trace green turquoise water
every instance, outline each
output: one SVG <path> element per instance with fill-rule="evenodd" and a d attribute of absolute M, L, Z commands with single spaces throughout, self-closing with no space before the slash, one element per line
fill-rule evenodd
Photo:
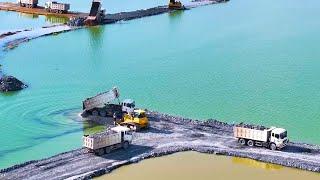
<path fill-rule="evenodd" d="M 35 28 L 51 24 L 46 17 L 42 16 L 33 15 L 29 14 L 18 13 L 14 12 L 0 11 L 1 22 L 0 25 L 0 35 L 2 32 L 6 32 L 12 30 L 17 30 L 29 28 Z"/>
<path fill-rule="evenodd" d="M 79 119 L 77 115 L 81 110 L 81 101 L 85 98 L 115 86 L 120 88 L 122 98 L 133 98 L 139 106 L 167 113 L 202 119 L 214 118 L 228 122 L 244 122 L 286 127 L 292 140 L 320 144 L 319 130 L 320 108 L 320 66 L 318 44 L 320 40 L 319 2 L 315 0 L 306 1 L 290 0 L 279 1 L 271 0 L 231 0 L 229 3 L 198 8 L 188 11 L 145 18 L 117 24 L 85 29 L 37 39 L 24 44 L 2 56 L 1 61 L 3 71 L 17 77 L 30 85 L 28 89 L 12 94 L 0 96 L 0 143 L 0 167 L 5 167 L 24 161 L 45 157 L 81 146 L 81 136 L 86 126 Z"/>

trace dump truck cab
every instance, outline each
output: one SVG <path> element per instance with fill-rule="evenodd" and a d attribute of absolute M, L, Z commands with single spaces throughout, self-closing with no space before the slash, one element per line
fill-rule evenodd
<path fill-rule="evenodd" d="M 115 131 L 121 134 L 121 142 L 125 142 L 126 141 L 130 143 L 132 142 L 133 137 L 131 129 L 126 127 L 121 126 L 117 126 L 110 129 L 114 131 Z"/>
<path fill-rule="evenodd" d="M 148 128 L 149 124 L 148 117 L 147 119 L 146 112 L 144 110 L 140 109 L 137 109 L 133 111 L 134 112 L 130 114 L 130 113 L 125 114 L 123 118 L 123 122 L 120 123 L 121 126 L 125 126 L 133 130 L 138 130 L 142 128 Z"/>
<path fill-rule="evenodd" d="M 281 149 L 286 146 L 287 142 L 288 144 L 287 130 L 286 130 L 282 128 L 271 128 L 270 142 L 275 144 L 276 148 Z"/>
<path fill-rule="evenodd" d="M 45 9 L 49 9 L 51 6 L 53 2 L 52 1 L 49 1 L 45 2 L 45 7 L 44 5 Z"/>
<path fill-rule="evenodd" d="M 123 100 L 121 104 L 122 108 L 122 112 L 124 112 L 129 113 L 129 114 L 134 112 L 135 105 L 135 101 L 131 99 L 125 99 L 124 102 Z"/>

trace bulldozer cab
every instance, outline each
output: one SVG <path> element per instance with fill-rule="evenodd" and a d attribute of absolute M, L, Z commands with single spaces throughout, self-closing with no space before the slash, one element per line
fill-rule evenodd
<path fill-rule="evenodd" d="M 138 109 L 140 110 L 134 110 L 133 117 L 134 122 L 138 124 L 140 124 L 141 127 L 146 127 L 148 124 L 148 119 L 146 115 L 146 112 L 144 110 Z"/>
<path fill-rule="evenodd" d="M 134 111 L 134 118 L 145 118 L 146 116 L 146 115 L 145 111 L 141 110 L 137 110 L 139 111 Z"/>
<path fill-rule="evenodd" d="M 141 128 L 147 128 L 149 123 L 147 118 L 146 113 L 144 110 L 138 109 L 139 110 L 134 110 L 134 112 L 130 114 L 125 114 L 123 120 L 123 121 L 120 125 L 126 126 L 132 128 L 130 127 L 134 127 L 135 130 L 137 130 Z"/>

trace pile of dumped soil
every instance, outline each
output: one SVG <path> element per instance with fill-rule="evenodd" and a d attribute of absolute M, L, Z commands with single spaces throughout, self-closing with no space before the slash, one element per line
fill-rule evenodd
<path fill-rule="evenodd" d="M 12 76 L 2 76 L 0 79 L 0 92 L 8 92 L 21 90 L 27 87 L 27 85 L 23 83 L 23 82 Z"/>

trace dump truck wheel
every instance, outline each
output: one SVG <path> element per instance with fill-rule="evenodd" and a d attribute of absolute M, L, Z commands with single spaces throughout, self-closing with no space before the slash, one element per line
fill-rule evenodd
<path fill-rule="evenodd" d="M 99 112 L 100 116 L 105 117 L 107 116 L 107 112 L 103 110 L 102 110 Z"/>
<path fill-rule="evenodd" d="M 125 149 L 128 149 L 129 145 L 129 143 L 130 142 L 126 141 L 122 143 L 124 144 L 121 146 Z"/>
<path fill-rule="evenodd" d="M 128 128 L 132 130 L 136 130 L 136 126 L 129 124 L 128 123 L 127 128 Z"/>
<path fill-rule="evenodd" d="M 108 154 L 111 152 L 111 147 L 106 147 L 105 149 L 105 153 Z"/>
<path fill-rule="evenodd" d="M 274 151 L 275 150 L 277 149 L 275 144 L 273 143 L 270 144 L 270 149 Z"/>
<path fill-rule="evenodd" d="M 247 143 L 248 146 L 253 147 L 254 145 L 254 141 L 253 140 L 249 140 Z"/>
<path fill-rule="evenodd" d="M 92 113 L 93 116 L 98 116 L 99 114 L 100 113 L 96 110 L 92 111 Z"/>
<path fill-rule="evenodd" d="M 150 126 L 149 122 L 145 127 L 145 129 L 148 129 Z"/>
<path fill-rule="evenodd" d="M 96 155 L 101 156 L 104 154 L 104 149 L 102 148 L 95 151 L 95 153 Z"/>
<path fill-rule="evenodd" d="M 243 146 L 247 145 L 246 144 L 246 143 L 245 139 L 241 139 L 243 138 L 239 139 L 239 143 Z"/>
<path fill-rule="evenodd" d="M 138 125 L 133 126 L 135 127 L 135 131 L 140 131 L 141 129 L 142 128 Z"/>

